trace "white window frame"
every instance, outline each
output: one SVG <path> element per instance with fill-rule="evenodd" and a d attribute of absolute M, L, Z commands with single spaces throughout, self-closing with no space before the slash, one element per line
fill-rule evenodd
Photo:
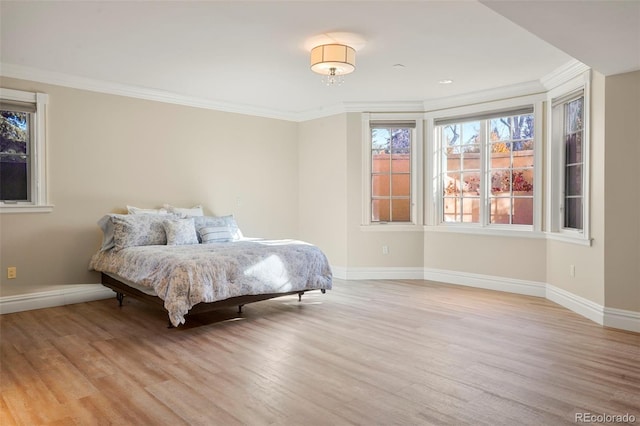
<path fill-rule="evenodd" d="M 423 113 L 362 113 L 362 173 L 362 214 L 361 229 L 368 231 L 422 231 L 423 219 L 423 201 L 422 197 L 423 189 L 423 139 Z M 415 127 L 412 131 L 411 142 L 411 222 L 372 222 L 371 197 L 371 122 L 384 121 L 401 123 L 410 121 L 415 122 Z"/>
<path fill-rule="evenodd" d="M 543 102 L 545 98 L 545 94 L 537 94 L 508 99 L 482 103 L 474 105 L 452 108 L 429 112 L 425 114 L 427 132 L 426 161 L 426 169 L 430 171 L 429 176 L 429 190 L 425 191 L 427 204 L 426 209 L 426 231 L 458 232 L 493 235 L 516 236 L 536 238 L 543 238 L 542 227 L 542 219 L 543 215 L 542 206 L 543 191 L 542 182 L 542 171 L 544 167 L 542 163 L 543 141 Z M 481 115 L 494 111 L 503 111 L 507 114 L 512 110 L 533 105 L 534 125 L 534 168 L 533 225 L 497 224 L 490 224 L 486 213 L 488 207 L 484 206 L 479 223 L 453 223 L 441 221 L 441 217 L 443 198 L 440 192 L 440 162 L 434 158 L 435 149 L 437 141 L 436 128 L 436 123 L 439 119 L 460 117 L 461 119 L 475 115 Z M 484 177 L 488 166 L 486 162 L 486 152 L 482 152 L 485 159 L 481 173 Z M 480 201 L 485 204 L 489 203 L 488 191 L 484 191 L 484 196 Z"/>
<path fill-rule="evenodd" d="M 19 213 L 50 212 L 54 208 L 48 202 L 46 167 L 46 107 L 48 103 L 48 95 L 43 93 L 38 93 L 22 91 L 10 89 L 0 88 L 0 99 L 11 101 L 15 101 L 33 103 L 37 109 L 34 114 L 33 139 L 31 149 L 32 161 L 31 176 L 31 201 L 8 202 L 0 201 L 0 213 Z"/>
<path fill-rule="evenodd" d="M 590 113 L 591 71 L 589 70 L 567 82 L 547 92 L 547 115 L 548 119 L 547 132 L 548 149 L 547 154 L 548 177 L 547 181 L 548 207 L 546 213 L 546 220 L 548 224 L 547 238 L 578 244 L 590 246 L 592 242 L 590 235 L 590 150 Z M 565 154 L 564 139 L 562 133 L 564 126 L 564 114 L 554 117 L 553 106 L 555 100 L 569 97 L 573 94 L 583 92 L 584 99 L 583 106 L 584 121 L 583 126 L 583 157 L 582 176 L 583 206 L 583 230 L 563 228 L 564 219 L 565 163 Z"/>

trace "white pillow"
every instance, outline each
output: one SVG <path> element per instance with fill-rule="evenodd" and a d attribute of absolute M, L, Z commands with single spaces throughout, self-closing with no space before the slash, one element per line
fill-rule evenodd
<path fill-rule="evenodd" d="M 199 216 L 204 216 L 203 208 L 202 205 L 197 205 L 190 208 L 183 208 L 175 207 L 169 204 L 164 204 L 163 208 L 170 213 L 178 215 L 182 217 Z"/>
<path fill-rule="evenodd" d="M 194 224 L 193 218 L 187 218 L 185 219 L 167 219 L 163 221 L 163 224 L 166 235 L 167 245 L 185 245 L 198 244 L 198 240 Z"/>
<path fill-rule="evenodd" d="M 223 225 L 221 226 L 213 226 L 203 227 L 198 230 L 200 236 L 203 244 L 212 243 L 223 242 L 227 242 L 232 241 L 233 237 L 231 231 L 227 225 Z"/>
<path fill-rule="evenodd" d="M 128 214 L 161 214 L 165 215 L 170 214 L 165 208 L 155 209 L 148 209 L 140 208 L 128 205 L 126 205 Z"/>

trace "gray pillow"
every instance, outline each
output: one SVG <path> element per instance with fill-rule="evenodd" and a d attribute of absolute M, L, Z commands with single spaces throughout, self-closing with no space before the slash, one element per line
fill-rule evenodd
<path fill-rule="evenodd" d="M 112 220 L 113 214 L 107 214 L 100 219 L 97 223 L 102 231 L 103 233 L 103 238 L 101 247 L 100 251 L 104 251 L 109 250 L 115 247 L 114 234 L 114 225 Z"/>
<path fill-rule="evenodd" d="M 232 234 L 228 226 L 226 224 L 221 226 L 213 226 L 200 228 L 198 231 L 201 237 L 201 241 L 203 244 L 212 243 L 223 242 L 227 242 L 232 241 Z"/>
<path fill-rule="evenodd" d="M 187 218 L 183 219 L 165 219 L 163 222 L 164 229 L 166 234 L 167 245 L 185 245 L 198 244 L 198 240 L 193 218 Z"/>
<path fill-rule="evenodd" d="M 127 247 L 153 245 L 166 245 L 167 241 L 163 221 L 167 219 L 167 215 L 149 214 L 115 215 L 110 215 L 113 223 L 114 247 L 115 250 L 120 250 Z"/>
<path fill-rule="evenodd" d="M 200 234 L 200 229 L 207 227 L 214 227 L 227 226 L 231 234 L 231 240 L 236 241 L 242 239 L 243 235 L 236 222 L 233 215 L 229 215 L 225 216 L 205 216 L 193 217 L 196 229 L 198 232 L 198 238 L 202 243 L 202 237 Z"/>

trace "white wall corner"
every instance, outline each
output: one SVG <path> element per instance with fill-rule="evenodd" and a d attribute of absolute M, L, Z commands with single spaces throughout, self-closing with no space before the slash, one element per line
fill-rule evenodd
<path fill-rule="evenodd" d="M 518 294 L 541 297 L 545 297 L 545 283 L 518 279 L 495 276 L 429 268 L 425 268 L 423 279 L 433 281 L 451 284 L 508 292 Z"/>
<path fill-rule="evenodd" d="M 5 314 L 30 310 L 46 308 L 110 298 L 115 296 L 114 292 L 110 289 L 105 287 L 100 284 L 80 284 L 76 285 L 71 285 L 58 289 L 31 293 L 13 296 L 0 297 L 0 314 Z"/>

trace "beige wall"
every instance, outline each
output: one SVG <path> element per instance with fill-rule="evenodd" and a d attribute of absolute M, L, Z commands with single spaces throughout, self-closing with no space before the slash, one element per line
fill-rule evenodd
<path fill-rule="evenodd" d="M 640 175 L 637 171 L 640 127 L 640 72 L 608 77 L 593 72 L 591 106 L 591 232 L 594 244 L 588 247 L 553 240 L 416 231 L 369 231 L 361 228 L 363 144 L 361 113 L 348 113 L 299 123 L 165 104 L 4 78 L 1 87 L 49 93 L 49 184 L 53 213 L 0 215 L 1 272 L 8 266 L 18 266 L 18 278 L 9 281 L 0 273 L 0 295 L 4 296 L 46 289 L 56 285 L 99 282 L 98 275 L 87 270 L 88 259 L 99 246 L 101 236 L 95 222 L 106 212 L 122 211 L 126 204 L 153 208 L 165 202 L 184 207 L 202 203 L 207 214 L 234 214 L 245 234 L 253 236 L 302 238 L 320 246 L 327 254 L 333 266 L 347 268 L 431 268 L 548 283 L 601 305 L 640 312 L 640 226 L 637 217 L 640 206 Z M 576 277 L 569 276 L 569 264 L 576 266 Z M 382 245 L 389 246 L 389 255 L 382 254 Z"/>
<path fill-rule="evenodd" d="M 341 114 L 300 123 L 299 128 L 299 206 L 300 238 L 322 247 L 332 266 L 347 267 L 347 234 L 346 225 L 347 203 L 347 165 L 346 116 Z"/>
<path fill-rule="evenodd" d="M 423 267 L 423 233 L 421 229 L 413 232 L 383 231 L 367 231 L 361 229 L 363 196 L 362 191 L 363 142 L 361 113 L 348 113 L 347 118 L 347 161 L 348 177 L 347 181 L 348 189 L 347 229 L 348 241 L 348 266 L 352 268 L 417 267 Z M 382 245 L 388 246 L 390 252 L 386 255 L 382 253 Z"/>
<path fill-rule="evenodd" d="M 605 134 L 606 145 L 605 166 L 605 249 L 604 253 L 605 277 L 605 306 L 613 308 L 640 311 L 640 187 L 638 183 L 640 156 L 640 71 L 606 78 L 605 119 L 606 123 Z"/>
<path fill-rule="evenodd" d="M 424 268 L 430 268 L 501 277 L 540 282 L 545 282 L 546 257 L 545 240 L 541 239 L 479 235 L 433 231 L 425 233 L 424 246 Z"/>
<path fill-rule="evenodd" d="M 9 266 L 18 266 L 18 279 L 7 280 L 5 274 L 0 274 L 0 295 L 5 296 L 40 290 L 53 285 L 99 283 L 99 274 L 87 270 L 90 257 L 100 245 L 101 234 L 95 222 L 105 213 L 122 211 L 127 204 L 143 207 L 156 207 L 166 202 L 183 208 L 202 203 L 207 214 L 234 214 L 243 232 L 250 236 L 277 237 L 298 237 L 298 156 L 296 123 L 129 98 L 11 79 L 2 77 L 1 87 L 48 93 L 48 163 L 50 200 L 55 206 L 53 213 L 23 214 L 4 214 L 0 216 L 0 234 L 1 272 Z"/>

